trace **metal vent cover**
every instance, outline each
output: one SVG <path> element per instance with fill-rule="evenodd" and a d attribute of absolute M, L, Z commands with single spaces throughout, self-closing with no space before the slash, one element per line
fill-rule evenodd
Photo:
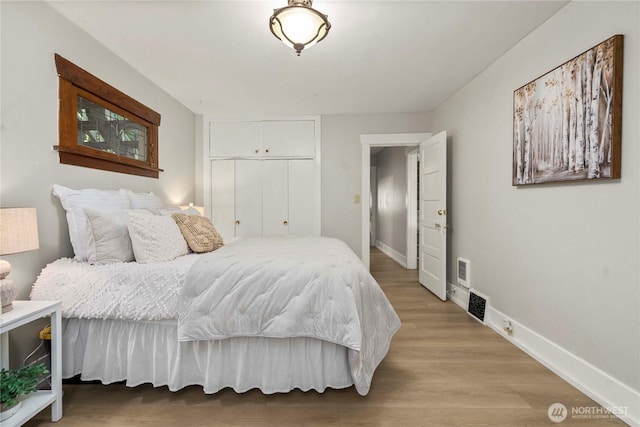
<path fill-rule="evenodd" d="M 487 297 L 472 289 L 471 289 L 469 293 L 469 301 L 467 310 L 468 314 L 480 322 L 485 323 L 485 315 L 486 309 L 488 305 L 488 299 Z"/>
<path fill-rule="evenodd" d="M 470 261 L 464 258 L 458 257 L 457 260 L 457 282 L 458 284 L 467 288 L 470 288 L 470 272 L 471 274 Z"/>

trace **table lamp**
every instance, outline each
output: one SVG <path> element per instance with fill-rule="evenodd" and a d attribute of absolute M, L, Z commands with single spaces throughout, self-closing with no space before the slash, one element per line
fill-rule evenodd
<path fill-rule="evenodd" d="M 202 206 L 197 206 L 193 204 L 195 203 L 190 203 L 187 205 L 180 205 L 179 208 L 183 210 L 185 210 L 190 209 L 188 208 L 194 209 L 199 212 L 200 216 L 204 216 L 204 207 Z"/>
<path fill-rule="evenodd" d="M 0 208 L 0 255 L 8 255 L 38 249 L 39 245 L 37 219 L 37 213 L 36 208 Z M 9 262 L 5 260 L 0 260 L 0 294 L 3 313 L 12 310 L 12 303 L 17 294 L 16 287 L 12 280 L 7 278 L 11 270 L 11 266 Z"/>

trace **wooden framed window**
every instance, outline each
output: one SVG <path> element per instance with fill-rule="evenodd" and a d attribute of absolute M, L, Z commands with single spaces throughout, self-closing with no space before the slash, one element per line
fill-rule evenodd
<path fill-rule="evenodd" d="M 156 178 L 162 170 L 158 166 L 158 128 L 160 124 L 160 114 L 154 111 L 60 56 L 56 53 L 55 60 L 59 81 L 59 144 L 53 147 L 58 150 L 61 163 Z"/>

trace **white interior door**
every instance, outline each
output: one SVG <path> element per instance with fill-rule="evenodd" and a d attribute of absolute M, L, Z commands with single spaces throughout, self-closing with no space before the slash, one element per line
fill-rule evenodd
<path fill-rule="evenodd" d="M 261 178 L 262 190 L 262 235 L 275 235 L 288 234 L 288 160 L 265 160 L 260 162 L 262 165 L 262 174 Z M 260 188 L 260 183 L 256 181 L 256 186 Z"/>
<path fill-rule="evenodd" d="M 419 260 L 419 282 L 442 300 L 446 300 L 446 247 L 447 233 L 446 190 L 446 161 L 447 157 L 446 142 L 446 132 L 444 131 L 431 137 L 420 144 L 420 251 Z"/>
<path fill-rule="evenodd" d="M 235 160 L 235 236 L 238 237 L 262 235 L 262 176 L 261 165 L 263 162 L 259 160 Z"/>

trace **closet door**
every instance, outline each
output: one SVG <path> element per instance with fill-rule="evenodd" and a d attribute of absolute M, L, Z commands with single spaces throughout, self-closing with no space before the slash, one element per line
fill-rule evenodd
<path fill-rule="evenodd" d="M 215 121 L 210 123 L 210 145 L 209 149 L 211 157 L 258 157 L 262 155 L 261 148 L 261 123 L 249 121 Z"/>
<path fill-rule="evenodd" d="M 262 138 L 262 154 L 266 157 L 306 157 L 310 158 L 315 156 L 315 122 L 311 120 L 293 120 L 289 121 L 266 121 L 262 122 L 261 138 Z"/>
<path fill-rule="evenodd" d="M 235 237 L 253 236 L 262 235 L 262 184 L 263 180 L 262 171 L 262 161 L 256 160 L 235 160 Z"/>
<path fill-rule="evenodd" d="M 313 235 L 314 215 L 315 207 L 314 193 L 314 160 L 309 159 L 303 160 L 288 160 L 288 165 L 289 183 L 288 187 L 289 203 L 289 234 L 308 235 Z"/>
<path fill-rule="evenodd" d="M 290 197 L 288 193 L 289 178 L 288 175 L 288 160 L 265 160 L 260 162 L 262 163 L 262 231 L 263 235 L 275 235 L 288 234 L 289 230 L 289 212 L 288 205 Z"/>
<path fill-rule="evenodd" d="M 211 220 L 217 230 L 226 242 L 235 237 L 235 160 L 212 160 L 211 165 Z"/>

